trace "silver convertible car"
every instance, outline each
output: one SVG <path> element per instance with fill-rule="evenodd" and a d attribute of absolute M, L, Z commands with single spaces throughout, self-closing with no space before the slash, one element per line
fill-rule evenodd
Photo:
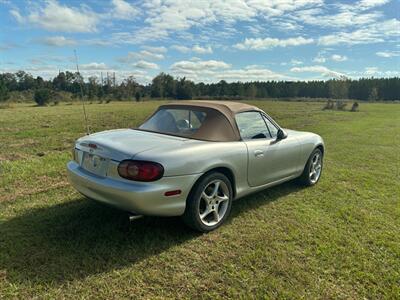
<path fill-rule="evenodd" d="M 182 101 L 161 105 L 139 128 L 110 130 L 88 135 L 77 140 L 73 152 L 73 160 L 67 164 L 69 181 L 78 191 L 89 198 L 118 207 L 131 213 L 135 216 L 149 215 L 154 216 L 182 216 L 186 224 L 195 229 L 204 232 L 210 231 L 220 226 L 228 217 L 231 209 L 232 201 L 261 190 L 295 178 L 307 186 L 315 185 L 320 178 L 323 164 L 324 146 L 322 138 L 316 134 L 285 129 L 281 128 L 271 117 L 257 107 L 238 102 L 208 101 Z"/>

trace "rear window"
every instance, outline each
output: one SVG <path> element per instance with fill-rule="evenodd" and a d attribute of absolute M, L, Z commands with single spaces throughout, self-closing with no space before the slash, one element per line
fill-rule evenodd
<path fill-rule="evenodd" d="M 207 116 L 207 113 L 202 111 L 187 109 L 160 109 L 149 119 L 143 124 L 139 128 L 139 129 L 156 132 L 175 135 L 181 136 L 190 137 L 197 132 L 202 125 Z"/>

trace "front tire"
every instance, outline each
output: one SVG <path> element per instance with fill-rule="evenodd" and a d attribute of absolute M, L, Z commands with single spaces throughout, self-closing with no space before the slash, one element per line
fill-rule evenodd
<path fill-rule="evenodd" d="M 323 154 L 321 150 L 322 149 L 317 148 L 315 149 L 314 149 L 309 158 L 307 162 L 303 172 L 299 179 L 301 184 L 305 185 L 306 186 L 310 186 L 314 185 L 318 182 L 320 178 L 322 173 L 323 161 Z"/>
<path fill-rule="evenodd" d="M 220 227 L 230 214 L 233 195 L 231 181 L 222 173 L 215 172 L 207 175 L 202 178 L 196 184 L 189 195 L 187 200 L 185 212 L 182 217 L 185 223 L 190 227 L 201 232 L 208 232 Z"/>

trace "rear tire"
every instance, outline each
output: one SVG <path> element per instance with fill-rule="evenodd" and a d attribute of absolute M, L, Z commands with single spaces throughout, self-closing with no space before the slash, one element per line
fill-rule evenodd
<path fill-rule="evenodd" d="M 306 165 L 302 174 L 299 178 L 299 182 L 303 185 L 307 186 L 311 186 L 317 184 L 322 174 L 323 162 L 323 154 L 320 148 L 315 148 L 311 154 L 306 164 Z"/>
<path fill-rule="evenodd" d="M 229 215 L 231 210 L 233 192 L 231 183 L 225 175 L 217 172 L 213 172 L 205 176 L 198 181 L 193 188 L 188 197 L 184 214 L 182 217 L 184 222 L 191 228 L 201 232 L 208 232 L 213 230 L 222 225 Z"/>

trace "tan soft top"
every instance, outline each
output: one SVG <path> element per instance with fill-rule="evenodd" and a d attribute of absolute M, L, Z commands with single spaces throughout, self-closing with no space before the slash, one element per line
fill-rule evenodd
<path fill-rule="evenodd" d="M 228 115 L 234 114 L 239 112 L 256 110 L 259 111 L 260 109 L 256 107 L 242 102 L 226 101 L 221 101 L 193 100 L 191 101 L 185 101 L 173 102 L 166 104 L 166 106 L 171 105 L 182 105 L 187 106 L 206 107 L 215 109 L 219 110 L 224 113 L 229 111 Z"/>
<path fill-rule="evenodd" d="M 258 108 L 241 102 L 223 101 L 205 101 L 195 100 L 193 101 L 179 101 L 161 105 L 156 112 L 162 109 L 179 109 L 188 108 L 194 110 L 204 111 L 207 112 L 207 117 L 197 132 L 191 136 L 191 138 L 210 141 L 221 141 L 225 142 L 230 141 L 237 141 L 241 139 L 239 130 L 238 130 L 235 119 L 235 114 L 240 112 L 249 111 L 262 111 Z"/>

